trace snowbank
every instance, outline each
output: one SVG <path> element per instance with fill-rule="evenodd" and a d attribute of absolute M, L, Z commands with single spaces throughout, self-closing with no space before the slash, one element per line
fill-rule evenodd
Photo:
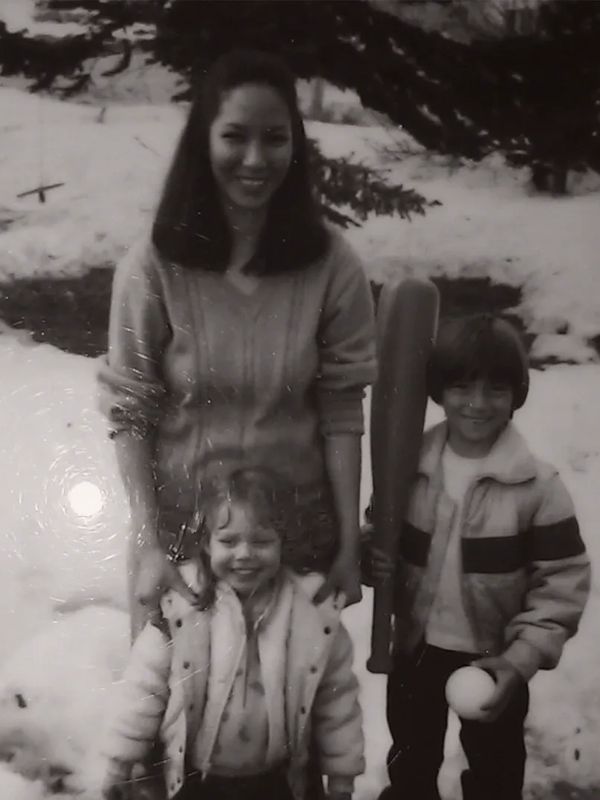
<path fill-rule="evenodd" d="M 89 789 L 100 773 L 99 732 L 104 726 L 106 710 L 110 707 L 115 685 L 123 670 L 129 646 L 129 626 L 127 612 L 107 607 L 91 605 L 80 610 L 57 616 L 42 630 L 19 646 L 0 669 L 0 760 L 10 759 L 10 768 L 22 777 L 40 784 L 48 792 L 58 791 L 78 794 Z M 3 784 L 0 772 L 0 790 Z"/>

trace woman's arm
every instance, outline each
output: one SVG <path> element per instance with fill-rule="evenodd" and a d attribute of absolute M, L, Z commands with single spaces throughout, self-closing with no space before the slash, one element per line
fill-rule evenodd
<path fill-rule="evenodd" d="M 158 538 L 158 516 L 151 444 L 149 438 L 139 439 L 124 432 L 116 437 L 116 452 L 119 469 L 129 501 L 131 513 L 130 535 L 127 554 L 127 576 L 132 638 L 135 639 L 144 626 L 154 615 L 159 614 L 159 600 L 166 589 L 173 588 L 193 604 L 197 598 L 185 582 L 174 565 L 168 561 Z"/>
<path fill-rule="evenodd" d="M 343 239 L 337 236 L 332 245 L 329 285 L 322 313 L 319 334 L 320 374 L 317 386 L 317 397 L 320 429 L 323 439 L 325 466 L 331 490 L 340 533 L 340 549 L 324 585 L 318 594 L 319 599 L 338 589 L 345 592 L 348 604 L 361 599 L 359 558 L 359 512 L 361 457 L 361 439 L 364 429 L 362 401 L 365 386 L 374 380 L 376 372 L 375 337 L 373 303 L 369 285 L 361 265 L 354 253 Z"/>
<path fill-rule="evenodd" d="M 137 634 L 147 618 L 158 612 L 159 599 L 165 588 L 171 587 L 189 597 L 189 593 L 174 567 L 166 558 L 159 543 L 157 522 L 158 516 L 154 468 L 154 434 L 162 412 L 162 405 L 168 391 L 162 372 L 162 362 L 166 346 L 171 336 L 170 321 L 165 305 L 160 263 L 150 244 L 143 244 L 132 249 L 116 268 L 113 284 L 109 330 L 109 352 L 98 373 L 100 407 L 107 417 L 116 449 L 119 468 L 131 509 L 131 529 L 127 559 L 128 585 L 133 635 Z"/>
<path fill-rule="evenodd" d="M 315 597 L 315 602 L 320 602 L 333 590 L 339 588 L 343 590 L 348 604 L 359 602 L 362 596 L 360 581 L 360 563 L 359 544 L 360 540 L 359 507 L 361 464 L 361 441 L 359 435 L 352 433 L 339 433 L 324 437 L 325 462 L 333 497 L 334 508 L 338 522 L 340 534 L 340 545 L 337 556 L 325 582 Z"/>
<path fill-rule="evenodd" d="M 121 432 L 115 439 L 117 462 L 130 507 L 131 521 L 127 553 L 127 580 L 132 636 L 135 639 L 151 615 L 151 610 L 145 603 L 148 598 L 140 595 L 138 584 L 140 562 L 143 556 L 153 549 L 159 549 L 157 522 L 158 512 L 156 501 L 154 476 L 152 466 L 151 448 L 148 439 L 139 439 L 125 432 Z"/>

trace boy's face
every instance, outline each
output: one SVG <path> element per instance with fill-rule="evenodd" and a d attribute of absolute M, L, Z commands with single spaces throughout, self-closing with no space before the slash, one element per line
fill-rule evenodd
<path fill-rule="evenodd" d="M 510 386 L 504 383 L 494 383 L 485 378 L 467 381 L 458 381 L 444 389 L 441 402 L 447 417 L 449 435 L 449 444 L 458 455 L 474 458 L 484 456 L 488 453 L 499 435 L 510 419 L 513 406 L 513 392 Z"/>
<path fill-rule="evenodd" d="M 280 535 L 270 528 L 258 527 L 252 514 L 242 505 L 223 505 L 216 516 L 215 523 L 208 542 L 208 552 L 212 571 L 217 578 L 228 583 L 242 599 L 259 592 L 277 573 L 281 564 L 281 542 Z"/>

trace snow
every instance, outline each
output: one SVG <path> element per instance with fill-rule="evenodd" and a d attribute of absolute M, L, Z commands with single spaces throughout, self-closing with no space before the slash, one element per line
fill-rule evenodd
<path fill-rule="evenodd" d="M 41 20 L 37 17 L 36 0 L 0 0 L 0 20 L 4 21 L 9 32 L 16 32 L 26 29 L 28 36 L 45 36 L 59 38 L 69 36 L 84 35 L 88 33 L 87 27 L 74 22 L 55 22 L 48 20 Z"/>
<path fill-rule="evenodd" d="M 127 510 L 105 424 L 95 407 L 95 361 L 59 352 L 48 345 L 33 345 L 7 334 L 0 336 L 0 368 L 5 388 L 0 419 L 2 448 L 0 491 L 5 514 L 2 532 L 5 556 L 0 566 L 0 616 L 4 631 L 0 655 L 0 757 L 9 748 L 19 753 L 12 761 L 31 778 L 46 777 L 49 765 L 72 770 L 64 785 L 73 790 L 89 785 L 99 768 L 97 745 L 112 682 L 118 674 L 127 648 L 127 616 L 125 612 L 124 556 Z M 594 664 L 600 652 L 593 621 L 600 610 L 598 591 L 596 587 L 578 635 L 569 645 L 557 671 L 537 675 L 532 683 L 531 745 L 541 755 L 529 763 L 529 785 L 546 785 L 551 778 L 567 777 L 574 785 L 585 786 L 600 779 L 595 750 L 600 724 Z M 532 374 L 531 396 L 516 420 L 539 454 L 557 464 L 574 497 L 586 542 L 596 563 L 600 562 L 600 546 L 595 538 L 596 494 L 600 471 L 600 428 L 594 398 L 600 396 L 600 371 L 597 365 L 558 366 Z M 383 720 L 385 678 L 366 672 L 372 595 L 366 589 L 364 602 L 344 613 L 355 642 L 357 671 L 361 682 L 367 741 L 368 771 L 359 782 L 358 800 L 371 800 L 385 781 L 384 755 L 390 741 Z M 104 503 L 96 518 L 78 516 L 66 500 L 70 487 L 84 479 L 100 487 Z M 452 727 L 442 784 L 452 793 L 461 756 Z M 370 492 L 368 445 L 365 440 L 362 505 Z M 429 408 L 428 423 L 440 418 L 439 408 Z M 27 708 L 18 708 L 15 696 L 25 697 Z"/>
<path fill-rule="evenodd" d="M 105 720 L 105 709 L 111 706 L 113 692 L 125 665 L 129 646 L 129 628 L 127 612 L 113 608 L 91 605 L 63 615 L 58 614 L 50 623 L 22 644 L 4 663 L 0 672 L 0 708 L 3 714 L 0 729 L 0 758 L 10 757 L 10 768 L 32 781 L 40 780 L 45 787 L 52 787 L 57 778 L 61 780 L 60 788 L 71 794 L 82 793 L 100 776 L 99 733 Z"/>
<path fill-rule="evenodd" d="M 0 19 L 6 24 L 8 32 L 18 31 L 28 27 L 32 24 L 35 7 L 35 0 L 19 0 L 19 3 L 14 0 L 0 0 Z"/>
<path fill-rule="evenodd" d="M 4 510 L 0 535 L 4 557 L 0 561 L 0 796 L 14 800 L 81 797 L 98 800 L 95 784 L 100 767 L 99 736 L 127 647 L 124 553 L 128 514 L 112 448 L 95 400 L 96 361 L 58 351 L 0 326 L 0 507 Z M 597 192 L 591 177 L 580 182 L 575 196 L 563 199 L 531 196 L 521 171 L 509 169 L 498 156 L 478 165 L 459 165 L 423 152 L 403 133 L 381 128 L 310 123 L 309 129 L 327 153 L 381 166 L 395 179 L 444 204 L 409 222 L 370 218 L 363 228 L 347 232 L 376 278 L 406 273 L 485 276 L 523 288 L 521 314 L 536 338 L 536 352 L 573 362 L 533 372 L 530 398 L 516 420 L 538 454 L 556 464 L 574 497 L 584 537 L 595 565 L 600 564 L 600 544 L 596 536 L 596 499 L 600 478 L 600 424 L 596 398 L 600 396 L 600 368 L 587 340 L 600 332 L 596 269 L 600 242 Z M 102 117 L 99 107 L 32 97 L 13 88 L 0 88 L 0 276 L 83 274 L 92 266 L 114 262 L 147 223 L 182 117 L 181 109 L 148 105 L 107 105 Z M 548 787 L 561 778 L 578 787 L 600 786 L 600 768 L 596 756 L 600 725 L 596 680 L 600 643 L 595 624 L 600 608 L 597 580 L 578 636 L 569 643 L 558 669 L 534 677 L 529 728 L 528 796 L 550 796 Z M 372 800 L 385 782 L 384 760 L 389 741 L 384 719 L 385 678 L 366 672 L 372 595 L 367 589 L 362 603 L 344 612 L 355 643 L 367 735 L 367 773 L 360 779 L 356 800 Z M 451 719 L 441 783 L 445 798 L 455 800 L 462 755 L 457 743 L 455 719 Z M 35 196 L 16 198 L 17 193 L 36 187 L 40 180 L 65 183 L 40 204 Z M 72 502 L 82 482 L 97 487 L 95 509 Z M 363 506 L 370 491 L 368 442 L 364 439 Z M 439 419 L 439 408 L 429 408 L 428 421 Z"/>
<path fill-rule="evenodd" d="M 486 278 L 523 289 L 523 299 L 517 310 L 535 339 L 534 355 L 583 363 L 598 360 L 590 341 L 600 334 L 600 305 L 595 300 L 599 284 L 597 262 L 600 249 L 599 203 L 600 176 L 575 174 L 570 178 L 574 196 L 559 198 L 531 195 L 524 170 L 510 169 L 497 154 L 479 163 L 460 163 L 424 152 L 404 133 L 393 128 L 309 122 L 307 131 L 320 142 L 324 154 L 376 166 L 395 182 L 417 189 L 428 199 L 442 202 L 409 222 L 372 217 L 359 229 L 350 229 L 347 235 L 367 261 L 372 277 L 383 278 L 409 273 Z M 96 265 L 113 263 L 149 221 L 172 149 L 183 122 L 183 108 L 145 104 L 70 104 L 6 87 L 0 89 L 0 132 L 3 156 L 0 166 L 0 276 L 47 274 L 77 275 Z M 42 182 L 65 184 L 48 192 L 46 203 L 40 205 L 36 193 L 19 199 L 16 195 L 37 188 Z"/>

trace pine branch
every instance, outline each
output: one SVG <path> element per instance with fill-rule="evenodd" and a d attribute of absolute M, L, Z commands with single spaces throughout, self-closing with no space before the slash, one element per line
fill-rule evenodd
<path fill-rule="evenodd" d="M 437 201 L 429 202 L 415 190 L 405 188 L 401 185 L 389 185 L 383 181 L 378 173 L 364 165 L 351 163 L 341 158 L 327 158 L 319 151 L 314 141 L 309 140 L 309 147 L 312 168 L 315 176 L 315 181 L 322 205 L 330 211 L 332 206 L 336 209 L 334 213 L 339 214 L 339 207 L 348 207 L 362 223 L 372 214 L 376 216 L 387 215 L 397 215 L 402 219 L 410 220 L 413 214 L 425 215 L 425 207 L 440 203 Z M 351 219 L 346 216 L 344 223 Z"/>

